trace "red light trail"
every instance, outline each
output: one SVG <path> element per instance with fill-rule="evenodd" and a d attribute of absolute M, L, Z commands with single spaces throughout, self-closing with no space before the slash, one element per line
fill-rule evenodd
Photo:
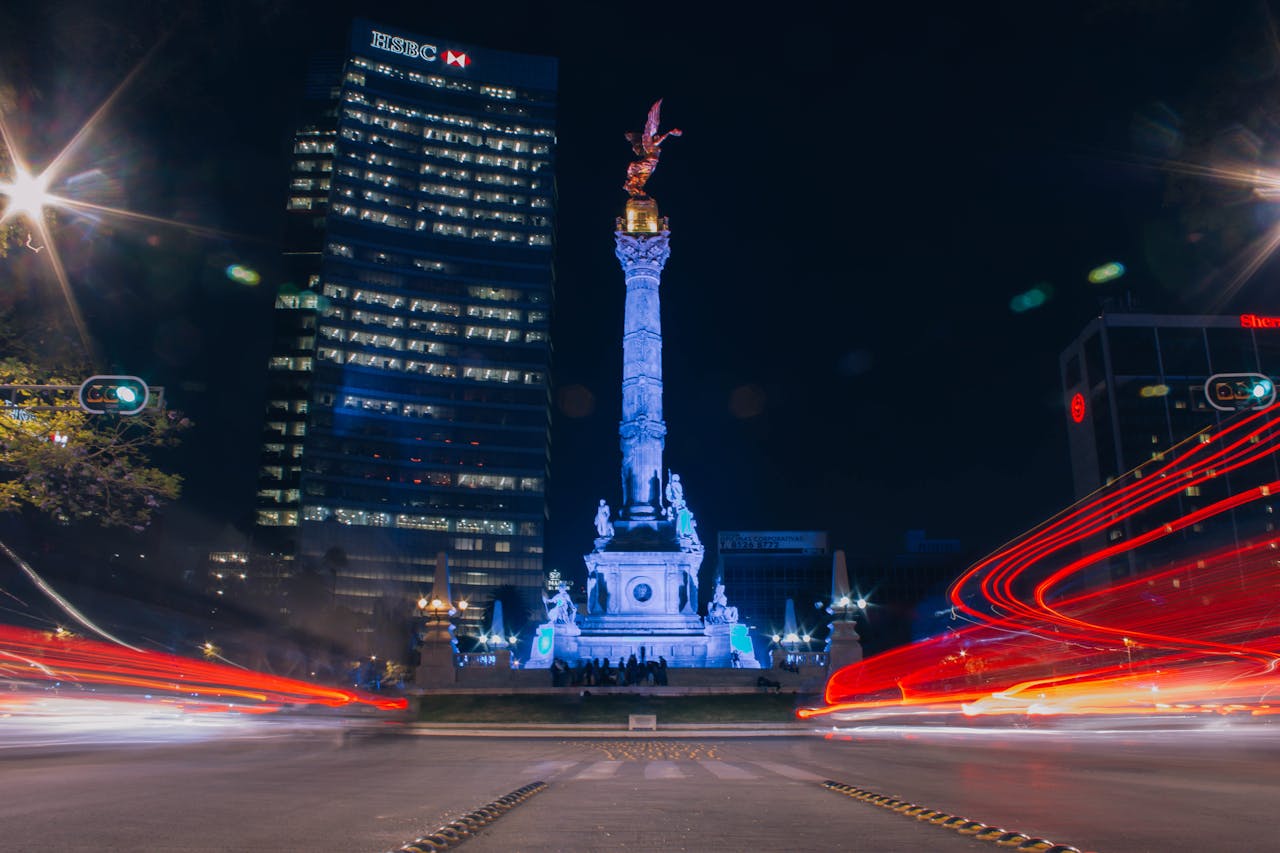
<path fill-rule="evenodd" d="M 1280 492 L 1280 406 L 1240 415 L 1216 431 L 1198 434 L 1005 546 L 966 571 L 951 587 L 952 613 L 967 625 L 836 671 L 826 686 L 826 707 L 801 711 L 801 716 L 908 709 L 978 714 L 1280 713 L 1280 532 L 1275 531 L 1274 499 Z"/>
<path fill-rule="evenodd" d="M 165 653 L 138 650 L 73 636 L 60 636 L 55 632 L 0 625 L 0 678 L 29 682 L 138 690 L 151 694 L 163 702 L 179 701 L 187 711 L 228 710 L 250 713 L 278 710 L 287 705 L 368 706 L 381 710 L 399 710 L 407 707 L 406 700 L 316 684 Z"/>

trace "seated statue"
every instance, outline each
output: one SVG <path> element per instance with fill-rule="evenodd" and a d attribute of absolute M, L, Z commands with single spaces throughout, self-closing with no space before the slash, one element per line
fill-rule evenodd
<path fill-rule="evenodd" d="M 736 623 L 738 619 L 738 609 L 728 605 L 724 584 L 717 581 L 711 603 L 708 608 L 708 622 L 715 624 Z"/>

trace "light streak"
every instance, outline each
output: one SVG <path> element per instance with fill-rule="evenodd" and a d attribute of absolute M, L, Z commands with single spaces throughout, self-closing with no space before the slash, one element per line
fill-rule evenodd
<path fill-rule="evenodd" d="M 952 612 L 972 624 L 836 671 L 827 684 L 826 707 L 804 711 L 802 717 L 839 712 L 843 715 L 881 715 L 910 709 L 971 715 L 1212 714 L 1280 714 L 1280 539 L 1271 505 L 1280 495 L 1280 406 L 1238 415 L 1215 431 L 1193 437 L 1005 546 L 964 573 L 951 589 Z"/>
<path fill-rule="evenodd" d="M 0 540 L 0 548 L 39 589 L 54 602 L 69 616 L 85 628 L 103 638 L 133 651 L 141 651 L 106 631 L 92 621 L 55 590 L 23 559 L 5 543 Z"/>
<path fill-rule="evenodd" d="M 0 625 L 0 677 L 22 682 L 71 684 L 86 689 L 108 688 L 140 691 L 156 700 L 193 705 L 196 711 L 214 705 L 219 710 L 245 710 L 249 712 L 278 709 L 288 705 L 313 705 L 336 707 L 365 705 L 381 710 L 401 710 L 407 706 L 406 700 L 295 680 L 222 664 L 165 653 L 131 649 L 79 637 L 59 636 L 54 632 Z"/>

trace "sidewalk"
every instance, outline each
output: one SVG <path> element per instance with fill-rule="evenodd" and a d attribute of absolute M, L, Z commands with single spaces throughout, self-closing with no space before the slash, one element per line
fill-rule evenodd
<path fill-rule="evenodd" d="M 589 724 L 585 725 L 547 724 L 513 724 L 509 725 L 417 722 L 406 724 L 403 733 L 422 736 L 461 737 L 575 738 L 607 739 L 648 738 L 672 739 L 683 738 L 807 737 L 821 736 L 830 730 L 830 726 L 817 726 L 811 723 L 703 723 L 663 725 L 660 720 L 655 730 L 629 730 L 627 724 Z"/>

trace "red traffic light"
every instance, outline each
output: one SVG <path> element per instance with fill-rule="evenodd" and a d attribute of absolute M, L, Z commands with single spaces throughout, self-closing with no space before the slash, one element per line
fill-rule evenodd
<path fill-rule="evenodd" d="M 85 380 L 80 387 L 78 394 L 78 400 L 82 409 L 91 414 L 101 414 L 136 415 L 145 408 L 150 398 L 149 388 L 144 380 L 134 376 L 98 375 Z"/>

